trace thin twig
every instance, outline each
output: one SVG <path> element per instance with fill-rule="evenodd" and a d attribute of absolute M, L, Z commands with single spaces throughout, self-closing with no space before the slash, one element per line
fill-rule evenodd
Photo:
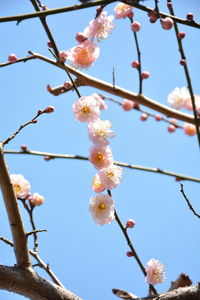
<path fill-rule="evenodd" d="M 122 162 L 114 161 L 114 165 L 115 164 L 122 167 L 133 169 L 150 172 L 156 173 L 164 175 L 171 176 L 180 180 L 185 180 L 197 182 L 199 183 L 200 179 L 182 174 L 169 171 L 163 170 L 159 168 L 154 168 L 143 166 L 132 164 L 130 164 Z M 62 159 L 69 159 L 84 160 L 88 161 L 88 157 L 83 156 L 79 155 L 67 154 L 57 154 L 48 152 L 32 151 L 28 150 L 27 152 L 14 150 L 4 150 L 4 153 L 7 154 L 27 155 L 32 155 L 46 157 L 53 159 L 57 158 Z"/>
<path fill-rule="evenodd" d="M 47 16 L 61 13 L 73 11 L 102 5 L 107 5 L 117 1 L 118 0 L 96 0 L 98 1 L 94 1 L 86 3 L 74 5 L 66 7 L 59 8 L 53 9 L 49 9 L 33 13 L 29 13 L 20 15 L 12 16 L 1 17 L 0 19 L 0 23 L 5 22 L 17 21 L 18 22 L 28 19 L 42 17 L 47 17 Z M 172 16 L 165 13 L 160 12 L 160 14 L 163 18 L 166 17 L 170 17 L 175 21 L 178 23 L 184 24 L 184 25 L 196 28 L 200 28 L 200 24 L 196 22 L 191 22 L 185 19 L 180 19 L 182 18 Z M 131 5 L 134 7 L 146 12 L 152 12 L 154 9 L 147 7 L 143 5 L 139 4 L 136 3 L 135 0 L 129 1 L 131 0 L 121 0 L 121 2 Z"/>
<path fill-rule="evenodd" d="M 35 233 L 46 232 L 48 231 L 45 229 L 41 229 L 43 230 L 34 230 L 30 232 L 28 232 L 27 231 L 26 236 L 29 236 Z"/>
<path fill-rule="evenodd" d="M 197 213 L 196 212 L 190 202 L 185 193 L 183 188 L 183 184 L 180 183 L 181 187 L 181 190 L 180 190 L 184 197 L 189 207 L 189 208 L 193 213 L 193 214 L 199 218 L 200 218 L 200 215 Z"/>
<path fill-rule="evenodd" d="M 30 255 L 34 257 L 38 262 L 37 266 L 38 266 L 45 270 L 52 280 L 53 282 L 60 286 L 64 288 L 64 286 L 62 284 L 52 271 L 49 266 L 49 264 L 45 264 L 39 256 L 38 254 L 33 251 L 29 249 L 29 251 Z M 5 238 L 1 236 L 0 235 L 0 240 L 9 245 L 12 247 L 14 246 L 12 242 Z"/>

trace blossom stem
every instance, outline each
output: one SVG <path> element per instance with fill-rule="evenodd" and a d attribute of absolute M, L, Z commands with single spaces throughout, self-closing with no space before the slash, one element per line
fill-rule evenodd
<path fill-rule="evenodd" d="M 129 247 L 130 248 L 133 255 L 133 256 L 137 262 L 141 270 L 145 277 L 146 277 L 147 273 L 143 265 L 134 248 L 131 242 L 126 229 L 123 225 L 116 211 L 116 209 L 114 213 L 115 215 L 115 219 L 117 222 L 126 240 Z M 149 287 L 151 291 L 152 291 L 154 295 L 157 295 L 157 292 L 153 285 L 149 284 Z M 109 190 L 107 190 L 108 195 L 111 197 L 112 197 L 111 191 Z"/>

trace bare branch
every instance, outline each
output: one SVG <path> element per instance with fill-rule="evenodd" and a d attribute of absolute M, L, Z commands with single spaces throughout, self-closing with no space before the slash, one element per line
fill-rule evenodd
<path fill-rule="evenodd" d="M 31 263 L 28 250 L 26 233 L 24 228 L 17 201 L 7 168 L 4 158 L 3 151 L 3 147 L 1 143 L 0 145 L 0 185 L 2 192 L 3 198 L 7 213 L 12 234 L 14 243 L 14 250 L 16 258 L 17 265 L 27 268 L 31 267 Z"/>
<path fill-rule="evenodd" d="M 180 190 L 184 197 L 189 207 L 189 208 L 193 213 L 195 215 L 199 218 L 200 218 L 200 215 L 197 213 L 196 212 L 190 202 L 185 193 L 183 188 L 183 184 L 179 184 L 181 185 L 181 190 Z"/>

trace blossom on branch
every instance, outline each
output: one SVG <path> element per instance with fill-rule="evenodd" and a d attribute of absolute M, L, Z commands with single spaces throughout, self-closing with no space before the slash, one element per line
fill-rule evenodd
<path fill-rule="evenodd" d="M 32 207 L 39 206 L 44 202 L 44 197 L 42 196 L 38 193 L 33 193 L 33 195 L 32 195 L 28 198 L 29 202 Z"/>
<path fill-rule="evenodd" d="M 101 182 L 104 186 L 106 189 L 110 190 L 114 188 L 120 183 L 122 176 L 122 172 L 123 172 L 122 168 L 119 167 L 115 165 L 110 165 L 110 166 L 99 171 L 99 177 Z"/>
<path fill-rule="evenodd" d="M 111 223 L 115 218 L 114 213 L 114 202 L 112 198 L 108 195 L 107 195 L 100 194 L 96 196 L 91 198 L 90 199 L 89 209 L 91 213 L 93 218 L 98 225 L 103 225 Z"/>
<path fill-rule="evenodd" d="M 105 189 L 105 188 L 101 181 L 100 180 L 99 174 L 96 174 L 93 178 L 91 188 L 92 188 L 94 192 L 99 193 L 103 192 Z"/>
<path fill-rule="evenodd" d="M 15 194 L 18 199 L 27 199 L 30 195 L 30 187 L 31 189 L 30 183 L 22 176 L 24 175 L 18 174 L 11 174 L 10 176 L 11 182 L 13 186 Z"/>
<path fill-rule="evenodd" d="M 104 100 L 99 94 L 95 93 L 94 93 L 90 96 L 92 96 L 98 101 L 100 106 L 100 110 L 106 110 L 107 109 L 107 105 Z"/>
<path fill-rule="evenodd" d="M 173 107 L 177 109 L 179 109 L 183 108 L 186 102 L 190 99 L 190 95 L 188 89 L 186 87 L 182 87 L 182 88 L 177 87 L 168 95 L 168 99 L 167 100 L 169 104 Z"/>
<path fill-rule="evenodd" d="M 110 138 L 114 137 L 114 132 L 111 130 L 112 126 L 111 122 L 107 120 L 103 121 L 104 120 L 98 120 L 94 122 L 90 122 L 88 125 L 88 135 L 90 139 L 94 144 L 99 145 L 108 145 L 109 143 L 108 138 Z"/>
<path fill-rule="evenodd" d="M 184 103 L 184 108 L 188 110 L 191 110 L 192 112 L 193 108 L 191 98 L 188 98 Z M 197 111 L 200 112 L 200 95 L 194 95 L 195 104 L 196 108 Z"/>
<path fill-rule="evenodd" d="M 117 4 L 114 9 L 114 14 L 116 19 L 125 18 L 129 16 L 131 13 L 133 17 L 133 11 L 132 13 L 133 8 L 132 6 L 125 4 L 120 2 L 120 3 Z"/>
<path fill-rule="evenodd" d="M 102 11 L 99 16 L 91 21 L 90 20 L 89 26 L 84 29 L 83 34 L 85 36 L 88 38 L 93 42 L 95 37 L 96 37 L 97 41 L 100 42 L 104 39 L 108 38 L 109 34 L 111 34 L 112 31 L 114 27 L 113 21 L 114 17 L 112 15 L 108 16 L 106 11 Z"/>
<path fill-rule="evenodd" d="M 189 135 L 190 136 L 194 136 L 196 133 L 196 129 L 195 125 L 188 123 L 184 123 L 183 129 L 185 134 Z"/>
<path fill-rule="evenodd" d="M 99 57 L 100 51 L 99 47 L 95 44 L 88 40 L 87 40 L 72 48 L 67 51 L 67 58 L 70 62 L 71 66 L 75 67 L 76 68 L 89 68 L 97 59 Z"/>
<path fill-rule="evenodd" d="M 103 168 L 105 168 L 112 164 L 113 160 L 112 152 L 110 147 L 108 146 L 105 147 L 101 146 L 95 146 L 97 145 L 93 146 L 90 149 L 89 161 L 93 164 L 95 168 L 99 170 Z"/>
<path fill-rule="evenodd" d="M 154 285 L 160 283 L 162 283 L 164 281 L 165 277 L 164 269 L 164 265 L 157 260 L 155 259 L 151 259 L 147 264 L 146 270 L 147 274 L 146 277 L 146 281 L 150 284 Z"/>
<path fill-rule="evenodd" d="M 81 96 L 77 101 L 73 103 L 72 109 L 75 117 L 77 121 L 82 122 L 91 122 L 95 121 L 99 118 L 100 110 L 100 106 L 98 101 L 92 96 Z"/>

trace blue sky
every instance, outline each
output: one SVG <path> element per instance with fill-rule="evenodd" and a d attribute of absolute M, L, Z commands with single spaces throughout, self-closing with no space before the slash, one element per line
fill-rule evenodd
<path fill-rule="evenodd" d="M 90 300 L 117 299 L 111 292 L 111 288 L 119 288 L 133 293 L 139 296 L 147 296 L 147 285 L 141 272 L 134 259 L 126 257 L 128 249 L 124 238 L 116 222 L 100 227 L 95 224 L 88 210 L 89 197 L 95 196 L 90 187 L 91 181 L 96 172 L 92 165 L 85 161 L 57 159 L 47 162 L 41 157 L 34 157 L 22 155 L 6 155 L 7 164 L 11 173 L 23 174 L 30 182 L 32 192 L 38 192 L 45 196 L 45 204 L 35 209 L 35 220 L 37 228 L 49 230 L 39 235 L 39 252 L 43 260 L 50 263 L 52 269 L 65 286 L 84 299 Z M 157 286 L 158 292 L 164 292 L 181 272 L 188 274 L 195 285 L 199 279 L 199 253 L 200 243 L 196 233 L 199 231 L 199 221 L 188 208 L 180 192 L 180 184 L 171 177 L 135 170 L 125 169 L 122 183 L 112 192 L 116 209 L 123 223 L 130 218 L 136 219 L 136 227 L 128 232 L 135 248 L 144 266 L 150 258 L 157 258 L 165 265 L 166 279 L 164 283 Z M 32 118 L 39 109 L 52 104 L 55 108 L 54 114 L 41 116 L 37 124 L 28 126 L 6 146 L 6 150 L 19 150 L 21 144 L 26 144 L 29 149 L 53 153 L 74 154 L 88 156 L 89 143 L 86 125 L 75 121 L 71 109 L 73 102 L 77 100 L 77 95 L 71 91 L 56 98 L 46 91 L 47 84 L 54 86 L 59 85 L 68 80 L 65 72 L 39 60 L 36 60 L 1 68 L 1 91 L 2 107 L 0 111 L 1 127 L 1 141 L 11 135 L 19 126 Z M 102 112 L 102 119 L 109 119 L 117 136 L 110 142 L 115 160 L 139 165 L 159 168 L 200 178 L 199 169 L 199 151 L 196 137 L 188 137 L 180 129 L 172 134 L 168 133 L 166 122 L 156 122 L 150 118 L 145 122 L 140 122 L 140 115 L 137 111 L 125 112 L 116 104 L 107 101 L 108 110 Z M 138 35 L 142 58 L 143 70 L 148 70 L 152 76 L 144 82 L 144 94 L 157 101 L 167 105 L 167 95 L 176 87 L 187 86 L 183 69 L 179 64 L 180 59 L 174 30 L 164 31 L 158 22 L 150 24 L 146 13 L 135 9 L 134 19 L 143 25 Z M 109 39 L 102 41 L 100 57 L 86 73 L 112 83 L 112 71 L 114 66 L 116 84 L 134 92 L 138 92 L 138 74 L 129 64 L 137 58 L 135 45 L 130 28 L 129 19 L 115 20 L 115 28 Z M 21 22 L 17 27 L 15 22 L 0 23 L 0 61 L 6 62 L 9 53 L 14 53 L 19 57 L 24 57 L 31 50 L 52 58 L 47 48 L 47 37 L 38 19 L 31 19 Z M 76 44 L 75 33 L 83 30 L 95 15 L 95 8 L 90 9 L 50 16 L 47 20 L 59 49 L 65 51 Z M 197 29 L 179 25 L 179 30 L 187 32 L 183 43 L 195 93 L 200 94 L 199 84 L 200 48 Z M 21 14 L 34 11 L 30 2 L 21 0 L 16 4 L 11 1 L 1 0 L 1 16 Z M 185 18 L 186 13 L 193 12 L 196 17 L 200 9 L 200 4 L 198 0 L 185 1 L 173 0 L 175 12 L 179 17 Z M 199 183 L 184 181 L 184 188 L 195 209 L 200 212 Z M 1 243 L 1 264 L 13 265 L 15 261 L 11 248 Z M 1 200 L 1 216 L 0 220 L 1 236 L 11 239 L 5 210 Z M 72 5 L 79 1 L 50 0 L 44 3 L 50 8 Z M 5 300 L 25 298 L 0 290 L 1 298 Z M 80 93 L 86 96 L 99 91 L 89 87 L 80 87 Z M 25 227 L 30 230 L 28 217 L 21 206 Z M 105 8 L 108 14 L 113 14 L 114 3 Z M 161 1 L 160 10 L 167 12 L 165 1 Z M 147 6 L 153 7 L 153 1 L 147 1 Z M 40 275 L 49 277 L 37 269 Z"/>

